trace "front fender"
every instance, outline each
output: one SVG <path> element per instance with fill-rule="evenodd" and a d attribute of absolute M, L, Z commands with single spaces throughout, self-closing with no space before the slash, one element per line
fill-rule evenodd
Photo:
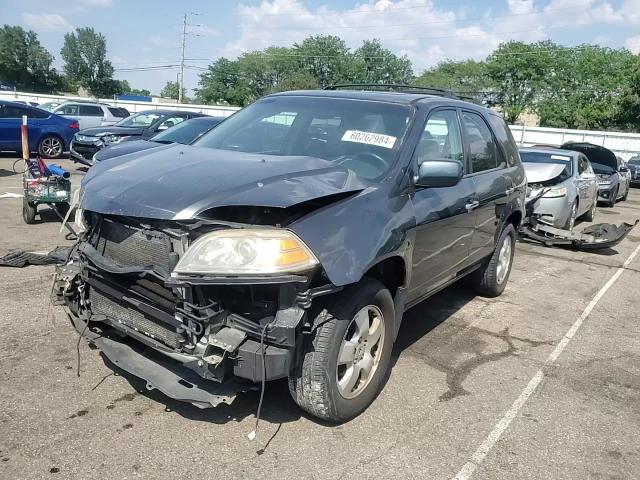
<path fill-rule="evenodd" d="M 403 257 L 406 265 L 410 265 L 409 252 L 409 232 L 415 225 L 415 216 L 410 198 L 406 195 L 392 196 L 385 187 L 366 190 L 354 196 L 318 210 L 295 222 L 289 226 L 309 247 L 315 254 L 332 284 L 342 286 L 358 282 L 375 263 L 395 254 Z"/>

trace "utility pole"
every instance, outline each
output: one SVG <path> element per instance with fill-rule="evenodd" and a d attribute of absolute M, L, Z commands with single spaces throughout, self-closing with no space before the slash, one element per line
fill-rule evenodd
<path fill-rule="evenodd" d="M 178 103 L 183 103 L 184 74 L 185 52 L 186 39 L 187 13 L 185 13 L 183 17 L 182 42 L 181 56 L 180 75 L 180 81 L 178 86 L 179 90 L 178 95 Z"/>

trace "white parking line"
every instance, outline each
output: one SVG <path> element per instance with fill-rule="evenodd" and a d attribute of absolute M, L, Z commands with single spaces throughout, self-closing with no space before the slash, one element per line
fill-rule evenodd
<path fill-rule="evenodd" d="M 543 369 L 548 365 L 556 361 L 596 305 L 629 265 L 640 250 L 640 245 L 638 245 L 624 263 L 597 293 L 578 318 L 545 361 L 542 367 L 537 372 L 509 409 L 494 427 L 468 461 L 456 475 L 453 480 L 468 480 L 482 463 L 489 452 L 495 445 L 505 431 L 543 379 L 545 375 Z"/>

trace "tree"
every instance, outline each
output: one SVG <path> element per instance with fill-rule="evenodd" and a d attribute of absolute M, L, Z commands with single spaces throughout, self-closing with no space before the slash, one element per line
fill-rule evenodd
<path fill-rule="evenodd" d="M 61 50 L 61 56 L 65 62 L 64 69 L 66 75 L 73 82 L 87 89 L 95 96 L 110 96 L 117 93 L 118 86 L 112 78 L 114 70 L 112 64 L 106 57 L 107 53 L 106 40 L 102 34 L 98 33 L 92 27 L 78 28 L 75 32 L 64 34 L 64 44 Z"/>
<path fill-rule="evenodd" d="M 545 53 L 554 44 L 546 41 L 532 44 L 516 41 L 501 44 L 487 59 L 488 75 L 496 89 L 497 100 L 504 112 L 506 120 L 510 123 L 515 123 L 525 109 L 533 108 L 550 74 L 549 69 L 548 57 Z"/>
<path fill-rule="evenodd" d="M 0 79 L 13 84 L 19 89 L 37 92 L 50 92 L 57 89 L 61 84 L 59 76 L 54 68 L 52 68 L 53 57 L 40 43 L 35 32 L 25 30 L 18 26 L 3 25 L 0 29 Z"/>
<path fill-rule="evenodd" d="M 145 89 L 140 89 L 132 88 L 128 92 L 124 92 L 134 95 L 147 96 L 151 96 L 151 92 L 149 90 Z"/>
<path fill-rule="evenodd" d="M 457 93 L 471 95 L 478 94 L 478 96 L 492 91 L 492 81 L 488 74 L 487 63 L 472 60 L 456 61 L 448 60 L 440 63 L 435 67 L 425 71 L 418 77 L 414 80 L 416 85 L 447 89 Z"/>
<path fill-rule="evenodd" d="M 164 98 L 170 98 L 178 100 L 179 98 L 179 82 L 175 81 L 167 81 L 160 93 L 160 96 Z M 183 88 L 183 98 L 187 99 L 186 98 L 186 89 Z"/>
<path fill-rule="evenodd" d="M 624 86 L 622 95 L 619 101 L 617 117 L 618 123 L 630 130 L 636 131 L 640 131 L 640 56 L 636 56 L 636 62 L 631 73 L 628 78 L 627 84 Z"/>
<path fill-rule="evenodd" d="M 357 82 L 368 83 L 409 84 L 413 78 L 413 72 L 411 62 L 406 55 L 401 57 L 394 54 L 389 50 L 383 47 L 379 40 L 376 39 L 372 40 L 365 40 L 362 45 L 354 52 L 353 59 L 353 77 Z"/>
<path fill-rule="evenodd" d="M 239 74 L 239 65 L 237 61 L 232 61 L 222 57 L 209 66 L 207 71 L 200 75 L 199 87 L 196 91 L 197 98 L 204 103 L 215 104 L 224 104 L 238 106 L 246 106 L 247 89 Z"/>
<path fill-rule="evenodd" d="M 349 53 L 349 50 L 344 41 L 338 37 L 329 35 L 326 36 L 320 35 L 308 37 L 299 44 L 295 44 L 291 52 L 297 56 L 301 69 L 308 72 L 317 79 L 319 86 L 323 88 L 332 84 L 351 82 L 354 76 L 354 72 L 350 70 L 352 66 L 352 57 Z"/>

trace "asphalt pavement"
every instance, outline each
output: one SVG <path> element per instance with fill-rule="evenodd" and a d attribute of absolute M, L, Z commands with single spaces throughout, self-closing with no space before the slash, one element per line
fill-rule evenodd
<path fill-rule="evenodd" d="M 580 252 L 519 242 L 509 286 L 498 299 L 477 298 L 462 285 L 454 285 L 407 312 L 395 349 L 392 371 L 384 390 L 371 407 L 355 420 L 339 426 L 325 425 L 303 414 L 290 399 L 285 380 L 268 384 L 257 441 L 250 442 L 246 436 L 253 428 L 258 392 L 241 394 L 232 405 L 206 410 L 175 402 L 156 392 L 147 392 L 135 377 L 116 375 L 98 352 L 80 342 L 80 377 L 76 374 L 78 337 L 61 310 L 47 303 L 53 267 L 0 268 L 0 479 L 262 478 L 383 479 L 407 478 L 542 479 L 640 479 L 640 255 L 640 230 L 638 226 L 620 246 L 600 252 Z M 21 194 L 21 178 L 12 172 L 13 156 L 0 156 L 0 256 L 12 249 L 44 252 L 67 243 L 54 213 L 45 211 L 37 225 L 23 224 L 20 199 L 5 194 Z M 599 207 L 595 222 L 617 223 L 640 218 L 640 188 L 613 208 Z M 84 173 L 65 160 L 76 186 Z"/>

